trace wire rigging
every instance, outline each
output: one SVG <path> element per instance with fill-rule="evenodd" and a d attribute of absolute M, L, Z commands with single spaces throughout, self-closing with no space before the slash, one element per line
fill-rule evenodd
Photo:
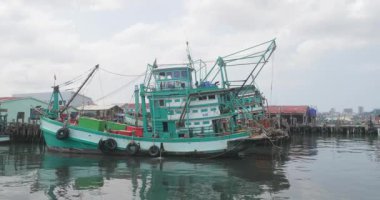
<path fill-rule="evenodd" d="M 67 81 L 60 84 L 57 85 L 61 87 L 62 87 L 70 85 L 86 77 L 88 74 L 92 69 L 91 67 L 90 69 L 86 70 L 86 71 L 70 80 Z"/>
<path fill-rule="evenodd" d="M 127 77 L 139 77 L 143 75 L 145 74 L 140 75 L 132 74 L 122 74 L 110 71 L 106 69 L 102 68 L 99 69 L 101 70 L 108 73 L 115 75 Z"/>
<path fill-rule="evenodd" d="M 273 103 L 272 98 L 273 87 L 274 77 L 274 60 L 275 54 L 273 54 L 272 59 L 272 67 L 271 78 L 270 93 L 271 104 Z"/>
<path fill-rule="evenodd" d="M 144 73 L 136 77 L 130 81 L 116 89 L 97 99 L 94 101 L 99 101 L 113 95 L 122 89 L 126 87 L 135 82 L 144 75 L 145 75 L 145 71 Z"/>

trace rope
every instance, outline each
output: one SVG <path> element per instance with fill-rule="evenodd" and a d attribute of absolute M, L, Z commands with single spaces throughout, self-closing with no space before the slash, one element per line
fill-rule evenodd
<path fill-rule="evenodd" d="M 60 84 L 57 85 L 61 87 L 62 87 L 70 85 L 84 78 L 86 74 L 87 76 L 88 72 L 92 70 L 94 68 L 90 68 L 90 69 L 79 75 L 68 81 L 64 82 Z"/>
<path fill-rule="evenodd" d="M 282 148 L 274 144 L 270 137 L 267 135 L 265 129 L 263 129 L 263 135 L 269 140 L 273 147 L 280 149 L 282 149 Z"/>
<path fill-rule="evenodd" d="M 274 75 L 274 61 L 275 53 L 273 53 L 272 60 L 272 68 L 271 79 L 270 94 L 271 104 L 273 103 L 272 100 L 273 85 Z"/>
<path fill-rule="evenodd" d="M 267 133 L 268 133 L 268 132 L 265 127 L 261 124 L 256 122 L 256 126 L 257 124 L 263 131 L 263 133 L 262 134 L 270 141 L 274 148 L 275 147 L 279 149 L 280 149 L 282 148 L 274 144 L 270 137 L 269 137 Z M 250 128 L 251 132 L 253 132 L 252 128 L 251 130 Z"/>
<path fill-rule="evenodd" d="M 102 80 L 100 75 L 100 71 L 98 74 L 99 82 L 100 90 L 102 97 L 104 94 L 102 83 Z M 104 98 L 102 102 L 103 106 L 105 106 L 105 103 Z"/>

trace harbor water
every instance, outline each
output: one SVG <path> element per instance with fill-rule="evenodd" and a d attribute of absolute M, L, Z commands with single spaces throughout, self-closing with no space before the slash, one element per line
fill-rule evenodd
<path fill-rule="evenodd" d="M 0 145 L 0 199 L 14 199 L 18 200 L 31 199 L 204 199 L 379 199 L 380 193 L 380 139 L 376 137 L 360 136 L 325 136 L 321 134 L 293 136 L 288 144 L 280 145 L 280 149 L 266 146 L 253 149 L 250 155 L 237 159 L 214 159 L 152 158 L 134 158 L 61 154 L 49 152 L 41 145 L 12 144 Z"/>

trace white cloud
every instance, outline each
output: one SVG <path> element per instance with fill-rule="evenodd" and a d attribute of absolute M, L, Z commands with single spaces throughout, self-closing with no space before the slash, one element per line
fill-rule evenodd
<path fill-rule="evenodd" d="M 144 8 L 150 5 L 150 1 L 123 1 L 119 0 L 105 1 L 92 0 L 52 1 L 37 1 L 33 3 L 21 1 L 3 1 L 0 5 L 0 96 L 6 96 L 12 93 L 44 91 L 52 84 L 52 74 L 57 73 L 60 80 L 68 79 L 98 63 L 110 70 L 128 74 L 137 74 L 144 72 L 146 64 L 157 58 L 159 63 L 178 62 L 186 61 L 185 41 L 189 41 L 191 50 L 194 58 L 214 59 L 218 56 L 277 37 L 278 48 L 275 56 L 274 93 L 281 97 L 277 102 L 286 104 L 315 102 L 327 109 L 328 103 L 318 96 L 306 97 L 301 94 L 311 90 L 319 91 L 319 87 L 329 87 L 323 83 L 301 87 L 322 74 L 328 59 L 336 64 L 329 67 L 337 71 L 355 67 L 341 58 L 330 60 L 336 55 L 349 51 L 357 52 L 379 50 L 380 37 L 376 34 L 380 31 L 379 3 L 367 0 L 347 1 L 282 1 L 278 0 L 268 1 L 218 1 L 214 0 L 194 1 L 184 1 L 182 7 L 159 6 L 156 10 L 147 12 Z M 132 16 L 136 21 L 125 23 L 126 19 L 115 16 L 104 21 L 100 20 L 96 27 L 85 32 L 78 31 L 77 17 L 87 16 L 81 20 L 97 20 L 110 16 L 111 12 L 123 13 L 123 17 L 129 18 L 127 10 L 132 5 L 140 10 L 141 19 Z M 121 30 L 113 30 L 112 34 L 95 40 L 86 40 L 92 32 L 101 32 L 109 21 L 120 24 Z M 102 73 L 103 88 L 114 88 L 131 80 Z M 259 81 L 259 86 L 268 94 L 272 70 L 269 65 L 264 71 Z M 131 94 L 133 86 L 107 100 L 109 101 L 130 101 L 124 97 Z M 367 61 L 365 69 L 380 71 L 375 59 Z M 98 89 L 90 89 L 89 85 L 88 93 L 95 98 L 101 96 Z M 173 9 L 182 10 L 173 17 L 170 13 Z M 366 103 L 371 107 L 376 106 L 374 100 Z M 95 81 L 90 85 L 99 88 L 99 82 Z M 337 89 L 330 89 L 327 93 L 331 94 Z M 162 4 L 171 5 L 170 1 L 166 1 Z M 370 97 L 376 100 L 380 97 Z M 365 87 L 365 83 L 358 83 Z"/>

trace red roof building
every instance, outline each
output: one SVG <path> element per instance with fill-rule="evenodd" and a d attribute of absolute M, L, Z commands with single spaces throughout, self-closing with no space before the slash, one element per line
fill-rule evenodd
<path fill-rule="evenodd" d="M 316 115 L 316 109 L 312 108 L 308 106 L 303 105 L 301 106 L 268 106 L 266 110 L 268 114 L 272 117 L 280 118 L 287 121 L 290 125 L 314 123 Z"/>

